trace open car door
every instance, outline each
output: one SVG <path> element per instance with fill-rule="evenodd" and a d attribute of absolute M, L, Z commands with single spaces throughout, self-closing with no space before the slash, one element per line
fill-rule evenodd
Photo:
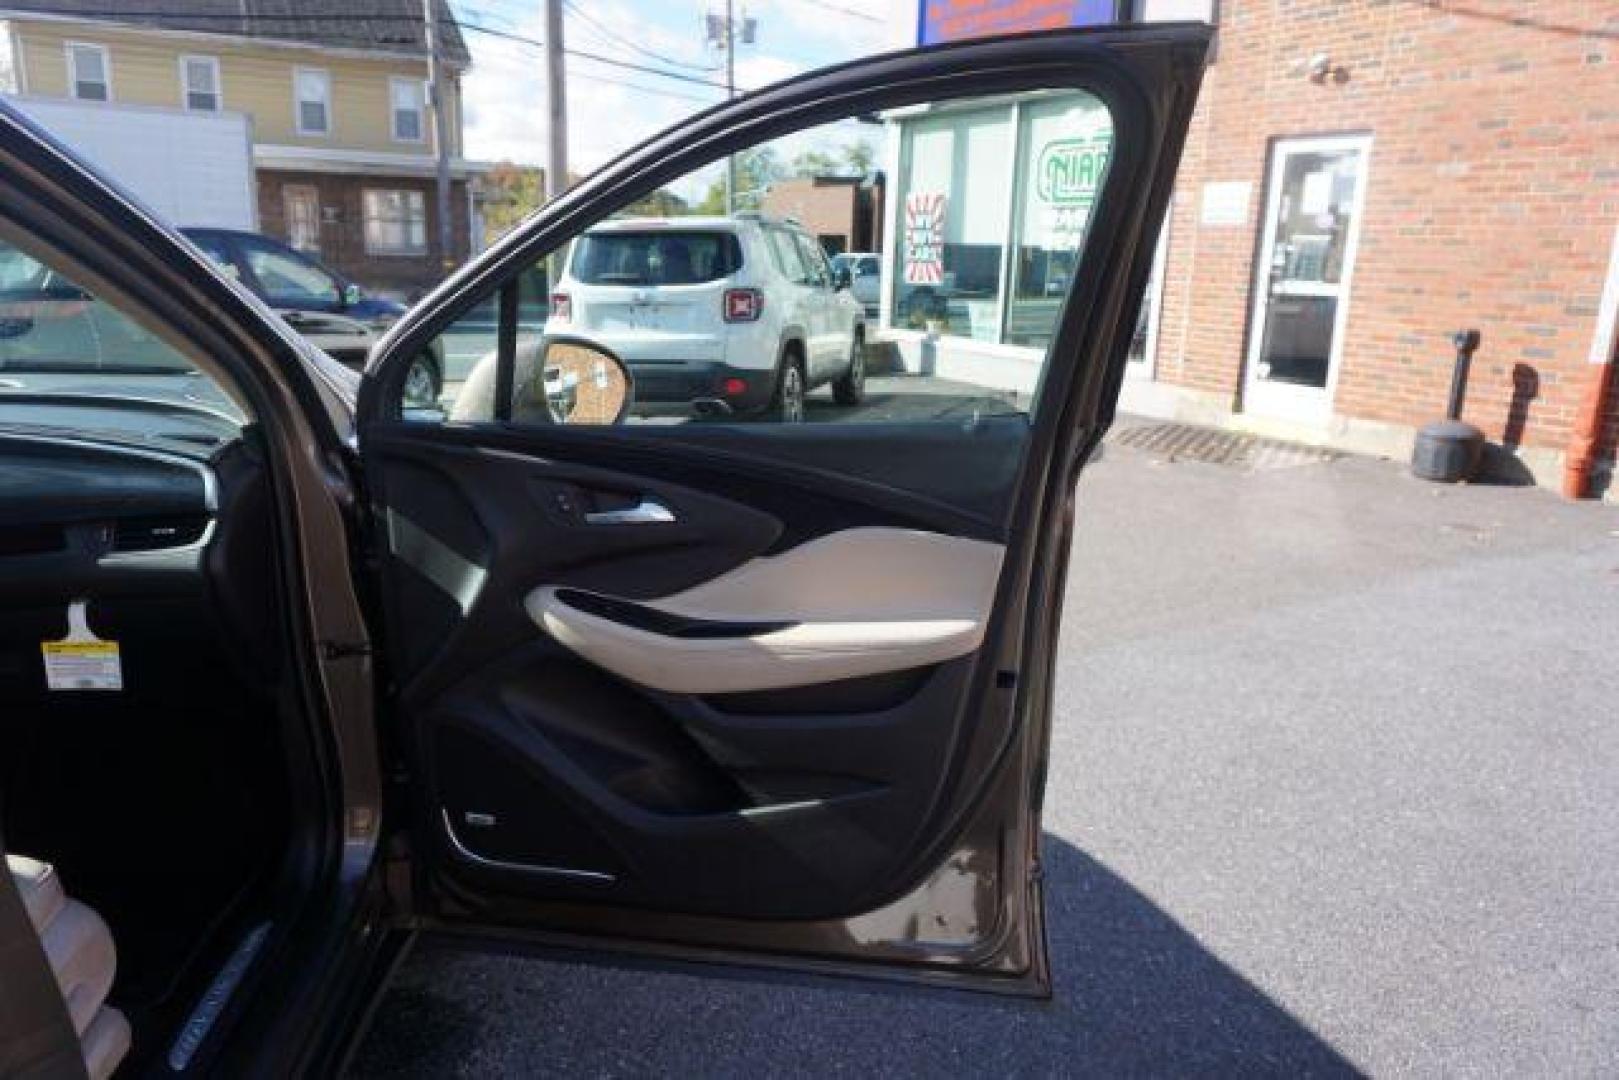
<path fill-rule="evenodd" d="M 1209 40 L 1201 25 L 1034 34 L 886 55 L 811 74 L 716 108 L 628 153 L 545 208 L 438 289 L 381 342 L 362 387 L 358 440 L 376 538 L 387 742 L 394 750 L 417 924 L 435 929 L 827 972 L 885 974 L 1028 994 L 1049 993 L 1040 874 L 1040 822 L 1055 654 L 1078 472 L 1107 429 Z M 773 221 L 796 152 L 865 142 L 885 169 L 882 320 L 868 327 L 792 220 Z M 439 342 L 447 359 L 443 409 L 401 407 L 409 359 Z M 748 213 L 680 213 L 723 192 L 729 158 L 732 198 Z M 817 301 L 813 326 L 772 283 L 786 276 Z M 598 358 L 570 371 L 569 350 Z M 622 222 L 576 241 L 614 214 Z M 591 395 L 632 399 L 596 408 Z"/>

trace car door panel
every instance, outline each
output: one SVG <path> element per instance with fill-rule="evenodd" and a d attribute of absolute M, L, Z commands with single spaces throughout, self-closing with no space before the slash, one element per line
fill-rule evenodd
<path fill-rule="evenodd" d="M 1036 35 L 877 58 L 797 81 L 700 118 L 685 134 L 654 141 L 566 195 L 390 332 L 361 393 L 360 442 L 378 535 L 392 717 L 408 787 L 415 914 L 439 929 L 902 977 L 1026 993 L 1046 993 L 1038 824 L 1056 637 L 1078 471 L 1110 420 L 1130 330 L 1198 80 L 1207 31 L 1177 27 L 1125 33 Z M 1120 134 L 1030 413 L 976 406 L 934 422 L 633 428 L 405 424 L 395 414 L 399 362 L 448 323 L 464 294 L 500 285 L 516 266 L 685 168 L 812 120 L 876 111 L 952 93 L 1079 87 L 1105 100 Z"/>
<path fill-rule="evenodd" d="M 392 642 L 401 706 L 422 712 L 445 851 L 456 870 L 503 881 L 532 897 L 567 899 L 582 894 L 688 912 L 799 918 L 842 913 L 870 892 L 929 806 L 943 758 L 955 737 L 968 655 L 983 633 L 1002 551 L 995 523 L 944 501 L 973 495 L 939 484 L 939 498 L 906 496 L 877 479 L 894 470 L 869 452 L 872 438 L 826 428 L 819 450 L 780 465 L 718 445 L 753 442 L 746 436 L 707 435 L 690 448 L 618 431 L 588 451 L 568 428 L 505 433 L 498 441 L 463 431 L 401 427 L 373 438 L 369 473 L 381 481 L 385 520 L 411 520 L 475 572 L 471 590 L 442 585 L 418 543 L 388 525 L 388 578 L 402 639 Z M 589 660 L 535 610 L 535 595 L 566 598 L 570 589 L 742 625 L 730 642 L 763 649 L 781 630 L 746 623 L 829 624 L 840 613 L 871 635 L 874 611 L 901 627 L 945 624 L 955 645 L 902 664 L 873 663 L 869 640 L 816 676 L 770 678 L 772 664 L 736 664 L 764 680 L 724 679 L 716 662 L 673 664 L 699 680 L 687 686 L 625 679 Z M 1015 469 L 1027 423 L 1011 417 L 995 435 L 956 428 L 950 458 L 1002 456 L 1001 475 Z M 675 512 L 675 522 L 590 526 L 582 517 L 591 495 L 609 490 L 626 506 L 651 498 Z M 963 591 L 953 602 L 935 584 L 942 572 Z M 858 560 L 843 581 L 827 580 L 842 560 Z M 557 512 L 557 491 L 568 490 L 572 509 Z"/>

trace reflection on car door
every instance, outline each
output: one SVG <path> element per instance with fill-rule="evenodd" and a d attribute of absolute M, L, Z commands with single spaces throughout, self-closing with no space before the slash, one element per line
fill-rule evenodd
<path fill-rule="evenodd" d="M 362 385 L 357 432 L 371 510 L 384 538 L 375 564 L 394 692 L 387 705 L 408 798 L 414 916 L 439 931 L 912 980 L 1029 995 L 1048 994 L 1039 828 L 1056 643 L 1078 471 L 1111 422 L 1132 327 L 1208 47 L 1204 27 L 1163 27 L 994 39 L 895 54 L 801 77 L 715 109 L 629 153 L 566 193 L 405 317 L 381 344 Z M 512 322 L 500 335 L 495 385 L 515 385 L 518 277 L 525 268 L 648 191 L 754 144 L 832 121 L 946 99 L 1054 90 L 1086 95 L 1110 117 L 1113 145 L 1032 408 L 927 422 L 592 427 L 514 423 L 509 399 L 496 395 L 491 423 L 414 424 L 399 405 L 408 359 L 495 290 Z"/>

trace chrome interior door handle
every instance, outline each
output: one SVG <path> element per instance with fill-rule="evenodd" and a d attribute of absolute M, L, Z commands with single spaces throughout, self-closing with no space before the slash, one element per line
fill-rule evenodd
<path fill-rule="evenodd" d="M 643 496 L 637 505 L 623 508 L 588 512 L 584 515 L 584 522 L 593 525 L 635 525 L 672 523 L 677 520 L 675 514 L 664 504 Z"/>

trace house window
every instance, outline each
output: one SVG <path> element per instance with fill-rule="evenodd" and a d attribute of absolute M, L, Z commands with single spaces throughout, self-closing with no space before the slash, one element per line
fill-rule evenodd
<path fill-rule="evenodd" d="M 395 78 L 390 80 L 391 107 L 393 138 L 398 141 L 421 142 L 424 138 L 425 84 L 419 79 Z"/>
<path fill-rule="evenodd" d="M 363 192 L 364 238 L 366 251 L 371 254 L 388 255 L 421 255 L 427 253 L 427 225 L 424 193 L 418 190 L 384 189 L 367 189 Z"/>
<path fill-rule="evenodd" d="M 219 61 L 216 57 L 202 56 L 183 56 L 180 60 L 182 94 L 185 108 L 195 111 L 219 111 L 222 105 L 222 99 Z"/>
<path fill-rule="evenodd" d="M 303 135 L 327 135 L 330 131 L 330 112 L 331 84 L 329 72 L 317 69 L 300 68 L 295 71 L 296 110 L 297 132 Z"/>
<path fill-rule="evenodd" d="M 103 45 L 70 42 L 66 45 L 72 96 L 80 100 L 101 101 L 111 101 L 110 80 L 110 62 L 107 48 Z"/>

